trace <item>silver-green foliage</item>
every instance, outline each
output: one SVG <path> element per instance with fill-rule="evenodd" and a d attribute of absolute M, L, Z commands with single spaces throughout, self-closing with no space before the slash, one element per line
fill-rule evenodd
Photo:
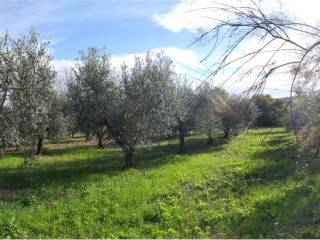
<path fill-rule="evenodd" d="M 12 50 L 14 58 L 13 65 L 13 91 L 11 92 L 10 99 L 12 106 L 18 134 L 22 142 L 27 144 L 34 143 L 38 138 L 43 138 L 48 127 L 49 121 L 49 115 L 53 94 L 53 83 L 56 73 L 52 66 L 52 57 L 48 47 L 49 42 L 40 40 L 39 35 L 34 29 L 31 29 L 29 34 L 16 39 L 12 39 Z"/>
<path fill-rule="evenodd" d="M 195 94 L 195 93 L 191 86 L 191 82 L 188 82 L 188 79 L 180 77 L 178 77 L 175 84 L 174 93 L 174 105 L 173 103 L 174 111 L 174 115 L 177 122 L 177 123 L 182 122 L 193 121 L 194 114 Z"/>
<path fill-rule="evenodd" d="M 131 68 L 124 64 L 121 69 L 121 72 L 117 74 L 112 68 L 110 55 L 103 50 L 99 50 L 95 48 L 89 48 L 86 52 L 82 52 L 71 77 L 68 82 L 68 91 L 67 96 L 77 120 L 78 125 L 83 132 L 96 135 L 108 133 L 125 153 L 127 157 L 132 163 L 126 166 L 133 167 L 133 155 L 139 144 L 144 144 L 149 143 L 153 137 L 164 136 L 169 129 L 169 125 L 172 123 L 171 112 L 173 86 L 172 79 L 172 61 L 161 53 L 153 55 L 149 53 L 143 58 L 136 57 L 134 65 Z"/>
<path fill-rule="evenodd" d="M 107 97 L 111 95 L 114 83 L 112 79 L 111 80 L 113 71 L 111 63 L 110 55 L 102 49 L 88 48 L 87 50 L 80 53 L 80 57 L 75 66 L 67 84 L 68 88 L 67 98 L 75 117 L 78 126 L 80 130 L 88 135 L 93 135 L 99 138 L 104 136 L 106 133 L 106 129 L 103 114 L 103 110 L 108 103 L 113 100 Z"/>
<path fill-rule="evenodd" d="M 189 131 L 194 129 L 194 122 L 195 118 L 194 109 L 195 100 L 196 96 L 194 91 L 191 86 L 191 82 L 189 82 L 187 78 L 178 77 L 175 83 L 174 88 L 174 92 L 172 106 L 172 110 L 175 122 L 173 128 L 178 131 L 180 143 L 179 148 L 180 152 L 185 152 L 185 134 Z"/>
<path fill-rule="evenodd" d="M 135 58 L 134 66 L 131 68 L 125 65 L 122 66 L 122 71 L 121 76 L 118 80 L 114 78 L 114 83 L 115 87 L 108 103 L 105 107 L 105 122 L 109 132 L 116 142 L 125 152 L 127 161 L 127 167 L 133 167 L 133 155 L 139 144 L 143 144 L 150 143 L 153 137 L 163 136 L 167 134 L 172 124 L 172 114 L 171 110 L 173 85 L 172 80 L 172 61 L 161 52 L 154 55 L 148 52 L 144 58 Z"/>
<path fill-rule="evenodd" d="M 17 143 L 18 139 L 17 138 L 16 130 L 14 129 L 13 112 L 10 106 L 10 102 L 9 100 L 13 85 L 13 64 L 12 43 L 8 33 L 6 32 L 0 36 L 0 147 L 1 149 L 7 146 Z"/>
<path fill-rule="evenodd" d="M 197 89 L 197 94 L 195 106 L 195 121 L 197 130 L 201 132 L 207 133 L 209 137 L 209 141 L 213 141 L 212 140 L 214 133 L 218 132 L 221 127 L 221 117 L 218 110 L 221 101 L 226 98 L 227 94 L 223 89 L 216 87 L 211 86 L 208 82 L 201 84 Z"/>

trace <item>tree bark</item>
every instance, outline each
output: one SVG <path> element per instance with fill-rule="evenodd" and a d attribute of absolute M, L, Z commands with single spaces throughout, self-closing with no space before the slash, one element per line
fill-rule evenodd
<path fill-rule="evenodd" d="M 209 129 L 208 136 L 208 143 L 209 145 L 213 145 L 214 141 L 212 135 L 212 131 L 213 130 Z"/>
<path fill-rule="evenodd" d="M 185 152 L 185 131 L 184 126 L 182 121 L 179 121 L 179 152 L 181 153 Z"/>
<path fill-rule="evenodd" d="M 36 155 L 42 155 L 43 151 L 43 137 L 39 137 L 38 139 L 37 148 Z"/>
<path fill-rule="evenodd" d="M 99 148 L 103 148 L 104 147 L 103 142 L 103 135 L 99 135 L 99 133 L 97 137 L 98 139 L 98 145 L 97 143 L 98 147 Z"/>
<path fill-rule="evenodd" d="M 134 155 L 134 149 L 132 147 L 128 147 L 130 148 L 126 150 L 125 153 L 125 159 L 126 163 L 124 168 L 127 169 L 135 168 Z"/>

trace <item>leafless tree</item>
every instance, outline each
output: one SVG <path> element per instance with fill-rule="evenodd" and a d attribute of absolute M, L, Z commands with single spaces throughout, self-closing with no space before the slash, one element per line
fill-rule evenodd
<path fill-rule="evenodd" d="M 268 1 L 256 0 L 242 1 L 242 5 L 234 6 L 220 2 L 214 1 L 205 10 L 211 12 L 210 16 L 205 16 L 213 22 L 212 28 L 206 30 L 196 39 L 195 43 L 200 43 L 208 40 L 212 42 L 212 49 L 201 61 L 206 61 L 213 56 L 215 57 L 215 63 L 208 67 L 206 80 L 213 79 L 223 71 L 229 73 L 224 79 L 224 83 L 237 75 L 240 80 L 250 74 L 254 76 L 251 87 L 244 92 L 245 99 L 259 94 L 264 90 L 266 82 L 271 76 L 279 73 L 290 72 L 292 78 L 290 92 L 290 97 L 289 106 L 292 120 L 292 99 L 297 85 L 301 89 L 310 88 L 307 90 L 316 91 L 319 77 L 320 49 L 320 30 L 316 25 L 310 24 L 295 20 L 284 13 L 272 11 L 267 11 L 264 7 Z M 293 127 L 296 136 L 298 139 L 298 133 L 295 127 Z M 204 9 L 197 9 L 194 11 L 201 11 Z M 254 40 L 255 44 L 251 44 Z"/>

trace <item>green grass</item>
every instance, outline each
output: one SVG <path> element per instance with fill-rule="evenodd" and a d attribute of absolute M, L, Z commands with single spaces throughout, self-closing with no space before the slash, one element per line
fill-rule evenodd
<path fill-rule="evenodd" d="M 294 141 L 291 134 L 282 129 L 260 129 L 251 131 L 233 139 L 228 143 L 219 141 L 212 147 L 206 146 L 206 139 L 201 136 L 187 138 L 188 154 L 177 155 L 177 140 L 160 141 L 150 149 L 141 150 L 136 156 L 137 169 L 122 172 L 123 160 L 122 154 L 114 145 L 102 150 L 87 146 L 62 149 L 54 149 L 54 145 L 49 148 L 46 155 L 37 159 L 31 166 L 24 166 L 22 157 L 18 154 L 8 154 L 0 162 L 0 238 L 103 238 L 264 238 L 320 238 L 320 183 L 319 166 L 315 164 L 307 168 L 297 166 Z"/>

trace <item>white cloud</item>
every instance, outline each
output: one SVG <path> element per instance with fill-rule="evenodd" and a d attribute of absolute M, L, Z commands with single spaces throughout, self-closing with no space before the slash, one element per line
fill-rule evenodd
<path fill-rule="evenodd" d="M 57 71 L 57 76 L 58 78 L 63 77 L 65 73 L 70 71 L 75 64 L 75 61 L 73 60 L 60 59 L 58 60 L 53 60 L 52 64 L 55 69 L 56 73 Z"/>
<path fill-rule="evenodd" d="M 240 6 L 249 6 L 253 3 L 249 0 L 218 0 L 214 1 L 208 0 L 182 0 L 181 2 L 172 8 L 169 12 L 162 14 L 154 14 L 153 19 L 154 21 L 165 28 L 174 32 L 178 32 L 185 29 L 194 32 L 200 29 L 208 29 L 214 25 L 215 19 L 224 20 L 229 17 L 226 13 L 215 9 L 221 3 L 235 7 Z M 320 18 L 319 12 L 320 4 L 320 0 L 263 0 L 261 3 L 261 7 L 266 13 L 282 12 L 293 17 L 312 24 L 319 22 Z"/>
<path fill-rule="evenodd" d="M 171 47 L 160 49 L 161 48 L 152 49 L 151 52 L 154 53 L 164 50 L 166 55 L 172 58 L 175 65 L 176 72 L 181 73 L 185 73 L 190 79 L 196 85 L 204 81 L 206 75 L 202 74 L 204 71 L 203 65 L 199 63 L 199 59 L 196 53 L 189 49 L 183 49 Z M 275 97 L 281 97 L 288 96 L 291 82 L 287 75 L 279 73 L 272 76 L 268 81 L 264 92 L 270 94 Z M 254 80 L 254 75 L 251 75 L 240 81 L 238 75 L 235 76 L 223 85 L 223 86 L 228 92 L 236 94 L 241 93 L 250 87 Z M 71 70 L 76 61 L 72 60 L 59 59 L 61 60 L 54 60 L 53 64 L 58 74 L 57 83 L 56 83 L 59 88 L 63 88 L 65 84 L 65 72 Z M 134 56 L 143 57 L 145 53 L 141 52 L 142 53 L 135 53 L 112 56 L 112 62 L 115 67 L 118 68 L 125 62 L 131 67 L 134 63 Z M 226 72 L 216 77 L 213 85 L 221 86 L 222 82 L 229 76 L 230 72 Z M 259 61 L 263 62 L 263 56 L 255 62 Z"/>
<path fill-rule="evenodd" d="M 150 52 L 152 53 L 156 53 L 161 51 L 162 49 L 164 52 L 164 54 L 172 59 L 175 66 L 175 71 L 179 73 L 185 73 L 191 71 L 200 71 L 203 69 L 203 65 L 200 64 L 200 60 L 196 54 L 195 52 L 190 49 L 186 49 L 171 47 L 168 47 L 164 48 L 156 48 L 151 50 Z M 134 53 L 130 54 L 116 55 L 112 57 L 112 61 L 115 66 L 119 66 L 124 62 L 126 62 L 129 66 L 133 66 L 135 56 L 140 57 L 144 56 L 145 52 L 140 52 L 142 53 Z"/>
<path fill-rule="evenodd" d="M 271 75 L 265 85 L 263 93 L 272 95 L 274 97 L 286 97 L 290 95 L 291 78 L 288 78 L 288 75 L 284 73 L 280 73 Z M 241 94 L 248 90 L 253 84 L 255 80 L 255 75 L 249 75 L 245 78 L 239 80 L 239 78 L 233 78 L 225 82 L 224 81 L 230 74 L 221 74 L 216 80 L 213 85 L 225 88 L 229 93 L 236 94 Z"/>
<path fill-rule="evenodd" d="M 72 67 L 74 67 L 75 63 L 75 61 L 71 60 L 61 59 L 53 60 L 52 64 L 54 68 L 57 73 L 55 84 L 58 89 L 62 89 L 65 87 L 66 75 L 65 75 L 66 73 L 71 71 Z"/>
<path fill-rule="evenodd" d="M 219 4 L 225 4 L 235 7 L 248 6 L 252 5 L 252 0 L 181 0 L 181 2 L 175 6 L 168 12 L 164 14 L 153 14 L 153 20 L 165 28 L 175 32 L 179 32 L 183 30 L 194 32 L 201 30 L 205 31 L 213 27 L 220 21 L 227 20 L 231 16 L 225 12 L 218 9 Z M 320 21 L 320 16 L 317 11 L 320 7 L 320 0 L 261 0 L 260 6 L 266 14 L 284 14 L 296 20 L 314 25 L 318 25 Z M 288 72 L 288 68 L 285 68 L 270 77 L 267 82 L 265 93 L 269 93 L 275 96 L 288 96 L 289 94 L 292 77 Z M 242 80 L 238 74 L 235 75 L 223 86 L 228 90 L 234 93 L 239 93 L 244 91 L 250 87 L 257 75 L 254 71 L 251 75 Z M 229 60 L 237 58 L 245 54 L 260 48 L 262 44 L 257 37 L 252 37 L 243 42 L 232 54 Z M 255 66 L 264 66 L 273 53 L 271 52 L 280 46 L 278 40 L 264 49 L 270 53 L 260 54 L 252 61 L 244 67 L 240 68 L 242 73 Z M 217 85 L 220 85 L 230 74 L 249 58 L 247 58 L 232 65 L 220 73 L 214 80 Z M 294 60 L 296 56 L 283 52 L 274 56 L 272 62 L 276 61 L 278 65 L 284 63 Z M 310 39 L 295 32 L 291 31 L 289 32 L 291 39 L 298 41 L 302 44 L 308 44 Z M 221 46 L 206 62 L 207 66 L 218 61 L 219 53 L 223 50 Z M 205 79 L 210 71 L 206 75 L 199 78 Z M 290 45 L 284 46 L 290 48 Z"/>
<path fill-rule="evenodd" d="M 203 71 L 203 65 L 200 64 L 200 61 L 196 53 L 189 49 L 184 49 L 172 47 L 168 47 L 166 48 L 156 48 L 149 51 L 152 53 L 156 53 L 162 50 L 164 51 L 164 54 L 172 59 L 175 66 L 175 71 L 180 74 L 189 73 L 191 74 L 196 71 Z M 65 85 L 65 73 L 70 71 L 75 64 L 75 60 L 59 59 L 53 61 L 53 65 L 57 73 L 57 85 Z M 129 66 L 133 66 L 135 56 L 139 57 L 143 57 L 145 54 L 145 52 L 138 53 L 134 53 L 118 55 L 112 55 L 112 65 L 118 69 L 124 62 Z"/>
<path fill-rule="evenodd" d="M 203 9 L 208 6 L 208 0 L 183 0 L 180 4 L 176 5 L 171 11 L 165 14 L 154 14 L 153 17 L 154 21 L 166 28 L 174 32 L 178 32 L 184 29 L 189 30 L 193 32 L 200 28 L 209 28 L 211 24 L 208 18 L 204 17 L 203 14 L 208 16 L 208 11 L 204 11 L 204 13 L 195 10 L 199 9 Z"/>

